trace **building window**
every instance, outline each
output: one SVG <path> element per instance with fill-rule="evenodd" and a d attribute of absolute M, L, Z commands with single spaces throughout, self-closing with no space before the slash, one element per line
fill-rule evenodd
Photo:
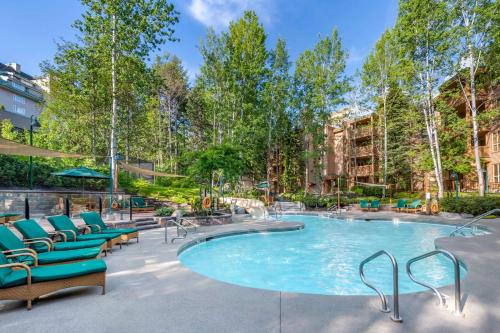
<path fill-rule="evenodd" d="M 26 99 L 24 97 L 16 95 L 13 95 L 14 102 L 25 105 L 26 103 Z"/>
<path fill-rule="evenodd" d="M 492 133 L 492 148 L 493 152 L 499 152 L 500 150 L 500 131 L 497 131 Z"/>
<path fill-rule="evenodd" d="M 14 112 L 21 115 L 26 115 L 26 109 L 24 107 L 20 107 L 16 105 L 14 105 Z"/>
<path fill-rule="evenodd" d="M 495 164 L 493 165 L 494 177 L 494 182 L 496 183 L 500 183 L 500 164 Z"/>
<path fill-rule="evenodd" d="M 27 90 L 26 89 L 25 86 L 17 82 L 12 81 L 12 86 L 17 89 L 23 91 Z"/>

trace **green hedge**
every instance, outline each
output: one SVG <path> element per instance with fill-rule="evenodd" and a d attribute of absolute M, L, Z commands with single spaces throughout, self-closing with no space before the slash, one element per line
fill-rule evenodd
<path fill-rule="evenodd" d="M 460 213 L 465 213 L 475 215 L 479 215 L 496 208 L 500 208 L 500 196 L 493 196 L 479 197 L 447 197 L 440 200 L 440 207 L 441 211 L 447 212 Z"/>

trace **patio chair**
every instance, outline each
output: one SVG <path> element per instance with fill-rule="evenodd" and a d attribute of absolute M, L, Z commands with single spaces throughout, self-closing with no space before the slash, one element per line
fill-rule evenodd
<path fill-rule="evenodd" d="M 406 199 L 399 199 L 396 205 L 391 207 L 391 209 L 396 211 L 401 212 L 404 208 L 405 210 L 406 205 L 408 200 Z"/>
<path fill-rule="evenodd" d="M 375 211 L 379 211 L 380 207 L 380 200 L 372 200 L 370 204 L 370 206 L 369 210 L 372 211 L 372 210 Z"/>
<path fill-rule="evenodd" d="M 55 235 L 61 237 L 64 241 L 61 242 L 55 242 L 45 230 L 33 219 L 24 219 L 15 222 L 13 225 L 23 236 L 25 242 L 37 241 L 30 244 L 30 248 L 34 249 L 40 253 L 50 251 L 61 251 L 87 248 L 100 247 L 105 252 L 107 248 L 106 239 L 85 240 L 87 241 L 67 242 L 66 239 L 66 234 L 56 231 Z"/>
<path fill-rule="evenodd" d="M 370 207 L 369 202 L 366 200 L 360 200 L 359 205 L 360 205 L 360 209 L 363 211 L 369 211 Z"/>
<path fill-rule="evenodd" d="M 147 205 L 143 197 L 132 197 L 132 210 L 137 211 L 152 211 L 156 208 L 155 207 L 151 205 Z"/>
<path fill-rule="evenodd" d="M 94 259 L 98 258 L 103 250 L 99 247 L 74 250 L 45 252 L 39 253 L 28 247 L 29 245 L 39 241 L 22 242 L 11 230 L 4 226 L 0 226 L 0 248 L 7 257 L 13 261 L 35 266 L 42 265 L 48 265 Z"/>
<path fill-rule="evenodd" d="M 139 243 L 139 233 L 138 229 L 132 228 L 123 228 L 111 229 L 105 224 L 100 215 L 95 212 L 85 212 L 80 214 L 80 216 L 84 221 L 92 230 L 93 233 L 102 234 L 116 233 L 117 232 L 121 233 L 121 239 L 128 244 L 128 240 L 136 238 Z"/>
<path fill-rule="evenodd" d="M 102 240 L 103 238 L 107 243 L 107 249 L 112 253 L 112 247 L 117 244 L 121 247 L 121 233 L 117 232 L 116 233 L 100 234 L 92 234 L 90 227 L 86 226 L 86 230 L 90 233 L 88 234 L 81 234 L 79 230 L 69 217 L 65 215 L 57 215 L 55 216 L 49 216 L 48 220 L 54 228 L 54 229 L 63 233 L 67 236 L 66 241 L 71 241 Z"/>
<path fill-rule="evenodd" d="M 31 267 L 22 263 L 10 263 L 6 256 L 0 253 L 0 300 L 21 300 L 26 301 L 28 310 L 32 309 L 32 301 L 44 295 L 66 288 L 85 286 L 101 286 L 103 296 L 105 293 L 105 273 L 107 268 L 105 262 L 100 259 L 60 265 L 49 266 Z"/>
<path fill-rule="evenodd" d="M 417 210 L 422 210 L 422 206 L 421 201 L 420 199 L 416 199 L 411 202 L 413 203 L 408 204 L 406 207 L 406 211 L 408 212 L 412 211 L 413 212 L 417 212 Z"/>

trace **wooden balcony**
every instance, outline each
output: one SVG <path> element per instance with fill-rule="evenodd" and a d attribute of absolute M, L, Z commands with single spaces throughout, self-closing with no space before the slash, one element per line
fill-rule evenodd
<path fill-rule="evenodd" d="M 353 136 L 359 139 L 359 138 L 370 137 L 372 134 L 372 129 L 370 126 L 366 126 L 368 127 L 358 128 L 353 131 Z"/>
<path fill-rule="evenodd" d="M 363 166 L 359 166 L 355 168 L 356 174 L 358 176 L 368 176 L 372 175 L 372 166 L 370 165 L 365 165 Z M 354 175 L 353 173 L 352 177 Z"/>
<path fill-rule="evenodd" d="M 373 152 L 373 146 L 371 145 L 366 146 L 356 147 L 355 152 L 356 157 L 364 157 L 371 156 Z"/>

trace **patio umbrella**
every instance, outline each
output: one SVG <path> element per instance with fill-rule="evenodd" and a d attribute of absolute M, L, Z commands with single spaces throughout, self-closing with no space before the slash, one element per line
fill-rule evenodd
<path fill-rule="evenodd" d="M 51 175 L 56 176 L 74 178 L 78 178 L 82 179 L 82 187 L 83 185 L 83 179 L 109 179 L 109 176 L 99 172 L 86 167 L 77 167 L 79 168 L 74 168 L 60 171 L 51 173 Z"/>

